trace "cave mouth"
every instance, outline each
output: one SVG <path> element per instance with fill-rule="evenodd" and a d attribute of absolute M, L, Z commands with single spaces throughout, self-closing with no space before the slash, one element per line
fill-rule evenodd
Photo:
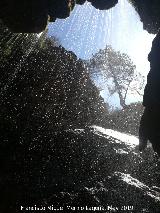
<path fill-rule="evenodd" d="M 124 117 L 125 113 L 129 113 L 129 108 L 132 112 L 137 107 L 138 113 L 142 114 L 142 109 L 139 105 L 142 101 L 144 87 L 146 82 L 146 77 L 149 70 L 149 64 L 147 61 L 147 57 L 151 47 L 151 43 L 155 35 L 149 33 L 145 30 L 143 30 L 143 25 L 134 7 L 126 0 L 119 0 L 114 6 L 108 10 L 97 10 L 95 4 L 89 1 L 81 5 L 75 5 L 73 10 L 67 19 L 57 19 L 55 22 L 48 24 L 48 28 L 45 31 L 38 34 L 30 33 L 13 33 L 2 25 L 2 37 L 1 47 L 4 55 L 1 60 L 6 60 L 5 57 L 12 57 L 11 55 L 18 51 L 19 46 L 22 57 L 18 63 L 17 58 L 19 54 L 15 55 L 16 59 L 13 63 L 17 65 L 12 69 L 16 72 L 11 75 L 7 82 L 5 82 L 1 93 L 4 98 L 5 92 L 16 79 L 19 74 L 19 68 L 28 61 L 28 56 L 32 55 L 33 50 L 34 60 L 38 60 L 34 54 L 35 50 L 38 52 L 42 51 L 42 55 L 46 48 L 52 53 L 49 47 L 63 49 L 59 52 L 67 51 L 69 55 L 75 54 L 75 59 L 82 61 L 87 73 L 83 76 L 87 76 L 88 76 L 97 89 L 99 95 L 103 100 L 108 113 L 112 113 L 113 120 L 122 113 Z M 62 85 L 65 80 L 62 73 L 60 79 Z M 65 100 L 61 107 L 67 110 L 66 102 Z M 138 129 L 136 126 L 133 134 L 138 135 Z M 68 116 L 68 112 L 63 112 L 64 116 Z M 117 124 L 113 122 L 113 126 L 117 128 Z M 61 57 L 61 61 L 63 61 L 63 52 Z M 66 96 L 65 86 L 64 88 L 64 92 Z M 43 58 L 44 62 L 48 59 Z M 109 69 L 115 66 L 115 69 Z M 83 81 L 85 86 L 85 77 Z M 127 127 L 124 125 L 123 130 Z M 137 49 L 140 45 L 141 49 Z M 72 85 L 73 80 L 70 79 Z M 31 69 L 27 67 L 26 69 Z M 129 131 L 128 133 L 133 133 Z"/>
<path fill-rule="evenodd" d="M 104 1 L 100 0 L 90 0 L 84 4 L 85 0 L 79 0 L 79 6 L 75 6 L 69 18 L 64 20 L 59 19 L 52 23 L 48 24 L 48 29 L 41 33 L 46 22 L 37 29 L 32 26 L 28 29 L 37 33 L 26 33 L 25 24 L 21 33 L 19 33 L 22 22 L 18 22 L 20 13 L 16 15 L 18 25 L 14 26 L 15 20 L 7 19 L 1 16 L 15 33 L 12 32 L 0 21 L 0 137 L 0 159 L 2 163 L 0 182 L 1 193 L 3 197 L 0 203 L 0 212 L 24 212 L 44 210 L 68 212 L 75 211 L 109 211 L 120 212 L 124 210 L 138 212 L 142 211 L 152 212 L 160 206 L 160 193 L 159 171 L 159 163 L 152 149 L 148 146 L 144 153 L 140 153 L 137 146 L 139 142 L 138 136 L 140 119 L 143 113 L 142 99 L 146 76 L 149 70 L 147 62 L 147 57 L 154 35 L 144 30 L 136 11 L 126 0 L 120 0 L 116 6 L 106 11 L 97 10 L 92 6 L 99 7 L 96 2 L 99 2 L 101 7 Z M 46 19 L 46 13 L 41 15 Z M 112 1 L 115 5 L 118 1 Z"/>
<path fill-rule="evenodd" d="M 105 50 L 106 46 L 111 46 L 115 51 L 119 51 L 128 55 L 136 67 L 135 76 L 137 76 L 132 84 L 132 89 L 130 89 L 128 97 L 126 101 L 127 104 L 135 102 L 142 101 L 142 96 L 148 72 L 149 72 L 149 63 L 147 59 L 149 53 L 151 48 L 151 44 L 153 39 L 155 35 L 149 33 L 143 29 L 143 25 L 140 19 L 138 14 L 132 4 L 125 0 L 120 0 L 114 7 L 109 10 L 98 10 L 92 6 L 90 2 L 86 3 L 83 5 L 76 5 L 69 18 L 65 20 L 59 19 L 54 22 L 48 25 L 48 30 L 47 35 L 50 37 L 56 37 L 57 39 L 64 48 L 75 53 L 79 59 L 88 61 L 101 50 Z M 118 96 L 116 93 L 110 96 L 106 83 L 104 79 L 104 73 L 100 72 L 98 77 L 94 78 L 94 74 L 92 77 L 97 80 L 95 82 L 98 87 L 101 88 L 101 94 L 105 100 L 110 102 L 113 108 L 121 108 Z M 140 86 L 140 91 L 136 91 L 136 86 L 138 89 L 138 83 Z M 108 80 L 112 82 L 112 79 Z"/>

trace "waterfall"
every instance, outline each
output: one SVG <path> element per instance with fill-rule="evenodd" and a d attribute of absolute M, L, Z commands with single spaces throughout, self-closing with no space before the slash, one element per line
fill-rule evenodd
<path fill-rule="evenodd" d="M 70 17 L 64 20 L 57 20 L 56 22 L 49 25 L 49 30 L 48 35 L 58 37 L 62 45 L 67 49 L 72 51 L 80 58 L 84 59 L 88 59 L 92 57 L 92 55 L 99 51 L 99 49 L 104 49 L 107 45 L 111 45 L 113 49 L 127 54 L 131 59 L 136 66 L 137 73 L 139 73 L 146 79 L 147 74 L 149 70 L 149 64 L 147 60 L 148 53 L 149 53 L 154 35 L 149 34 L 147 31 L 143 30 L 143 25 L 140 20 L 139 16 L 131 4 L 126 0 L 119 0 L 119 3 L 114 7 L 108 10 L 103 10 L 103 11 L 95 9 L 90 3 L 86 3 L 83 5 L 77 5 L 71 14 Z M 139 101 L 142 100 L 142 96 L 138 98 L 136 94 L 130 94 L 129 102 L 137 100 Z M 113 101 L 114 103 L 117 97 L 113 97 Z M 103 90 L 102 94 L 105 92 Z M 106 95 L 103 95 L 104 98 Z"/>

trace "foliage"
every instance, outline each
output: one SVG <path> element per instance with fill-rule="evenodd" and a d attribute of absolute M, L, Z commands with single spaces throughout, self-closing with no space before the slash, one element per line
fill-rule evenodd
<path fill-rule="evenodd" d="M 116 92 L 118 93 L 120 101 L 120 103 L 123 108 L 126 106 L 125 102 L 128 90 L 132 81 L 134 76 L 135 66 L 132 62 L 128 55 L 127 55 L 123 53 L 117 52 L 110 47 L 111 46 L 106 46 L 105 50 L 101 50 L 92 57 L 88 64 L 89 68 L 90 72 L 91 70 L 92 75 L 94 75 L 98 73 L 100 76 L 100 74 L 104 77 L 106 81 L 105 82 L 110 93 L 110 95 L 112 95 Z"/>
<path fill-rule="evenodd" d="M 133 103 L 125 107 L 125 108 L 120 110 L 120 109 L 113 111 L 108 117 L 109 122 L 106 125 L 107 128 L 110 128 L 118 131 L 127 133 L 138 136 L 139 134 L 139 125 L 141 117 L 143 113 L 143 108 L 142 103 L 138 102 L 140 103 Z"/>

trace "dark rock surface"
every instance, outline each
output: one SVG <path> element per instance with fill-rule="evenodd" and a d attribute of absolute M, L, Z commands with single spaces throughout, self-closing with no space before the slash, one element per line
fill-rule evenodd
<path fill-rule="evenodd" d="M 142 146 L 143 148 L 143 144 L 146 144 L 148 139 L 152 144 L 154 149 L 159 155 L 160 157 L 160 144 L 159 146 L 160 140 L 160 128 L 159 124 L 160 120 L 160 113 L 159 109 L 160 105 L 160 64 L 159 56 L 160 52 L 160 32 L 158 32 L 152 43 L 152 47 L 150 52 L 148 56 L 148 59 L 150 63 L 150 70 L 147 77 L 147 83 L 145 87 L 143 99 L 143 104 L 145 108 L 141 121 L 139 133 Z"/>
<path fill-rule="evenodd" d="M 115 6 L 118 2 L 118 0 L 111 0 L 113 1 L 107 0 L 89 0 L 87 1 L 91 2 L 92 5 L 97 9 L 104 10 L 109 9 Z"/>
<path fill-rule="evenodd" d="M 16 39 L 16 43 L 8 43 L 12 37 L 8 31 L 5 29 L 0 35 L 4 39 L 1 48 L 0 66 L 1 70 L 0 77 L 0 133 L 0 160 L 1 164 L 0 187 L 1 196 L 0 203 L 0 213 L 34 212 L 34 209 L 40 207 L 51 208 L 64 208 L 63 212 L 70 212 L 75 208 L 75 212 L 92 212 L 94 207 L 96 212 L 119 212 L 125 208 L 129 208 L 135 212 L 141 212 L 158 213 L 160 209 L 160 204 L 159 200 L 160 194 L 160 166 L 157 157 L 149 147 L 142 155 L 138 153 L 135 146 L 118 139 L 116 132 L 113 137 L 106 135 L 102 128 L 92 127 L 87 126 L 94 124 L 98 125 L 102 119 L 103 115 L 108 113 L 104 109 L 103 101 L 99 96 L 98 91 L 89 78 L 82 61 L 77 59 L 75 55 L 61 47 L 54 46 L 54 41 L 49 40 L 43 41 L 38 41 L 36 35 L 26 40 L 22 37 L 18 41 L 19 35 L 14 35 Z"/>
<path fill-rule="evenodd" d="M 48 143 L 41 144 L 40 148 L 34 147 L 31 149 L 27 148 L 22 144 L 15 146 L 13 151 L 8 147 L 3 147 L 2 153 L 6 153 L 6 149 L 11 154 L 3 157 L 3 161 L 5 160 L 5 167 L 3 167 L 0 183 L 2 198 L 0 208 L 1 212 L 19 212 L 23 206 L 23 212 L 27 212 L 27 208 L 35 208 L 35 206 L 49 208 L 53 206 L 58 209 L 63 208 L 63 212 L 71 212 L 74 208 L 76 212 L 93 212 L 93 207 L 96 212 L 131 212 L 140 213 L 138 212 L 158 213 L 160 209 L 160 196 L 158 178 L 160 178 L 160 173 L 156 174 L 158 171 L 157 159 L 156 159 L 149 147 L 144 155 L 138 154 L 135 146 L 128 145 L 117 139 L 104 134 L 95 127 L 83 129 L 77 129 L 58 132 L 48 136 Z"/>
<path fill-rule="evenodd" d="M 150 33 L 156 34 L 157 33 L 159 28 L 160 28 L 160 1 L 156 0 L 130 0 L 133 4 L 140 17 L 142 22 L 143 22 L 143 28 L 149 32 Z"/>
<path fill-rule="evenodd" d="M 27 32 L 28 33 L 39 33 L 43 31 L 46 27 L 48 22 L 50 21 L 52 22 L 56 20 L 56 18 L 65 18 L 69 16 L 71 11 L 72 11 L 76 3 L 81 4 L 85 3 L 85 0 L 77 0 L 79 1 L 73 0 L 36 0 L 32 1 L 24 0 L 23 1 L 19 0 L 10 0 L 12 1 L 1 0 L 0 5 L 0 18 L 7 27 L 14 32 L 19 33 Z M 93 6 L 97 8 L 98 9 L 108 9 L 114 6 L 118 1 L 119 0 L 89 0 Z"/>
<path fill-rule="evenodd" d="M 52 0 L 36 0 L 32 1 L 24 0 L 23 1 L 19 0 L 13 0 L 9 1 L 5 0 L 1 0 L 0 5 L 0 19 L 14 32 L 29 32 L 38 33 L 43 31 L 46 27 L 48 22 L 50 21 L 52 22 L 56 20 L 56 18 L 65 18 L 69 16 L 74 7 L 76 3 L 83 5 L 87 0 L 58 0 L 60 1 Z M 157 33 L 160 26 L 160 2 L 157 0 L 129 0 L 134 6 L 140 17 L 144 27 L 149 33 Z M 94 7 L 101 10 L 108 9 L 115 6 L 118 2 L 118 0 L 88 0 Z"/>

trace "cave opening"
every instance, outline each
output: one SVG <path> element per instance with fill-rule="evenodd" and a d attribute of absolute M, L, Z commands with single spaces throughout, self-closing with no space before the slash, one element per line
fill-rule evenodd
<path fill-rule="evenodd" d="M 129 211 L 140 212 L 157 212 L 160 208 L 160 188 L 159 161 L 150 144 L 142 154 L 138 149 L 139 139 L 138 140 L 140 120 L 144 110 L 142 103 L 144 89 L 147 79 L 147 75 L 150 69 L 150 65 L 147 59 L 154 39 L 158 29 L 157 13 L 159 8 L 154 0 L 156 7 L 150 9 L 157 15 L 149 17 L 148 12 L 149 0 L 148 0 L 144 8 L 143 1 L 130 0 L 108 1 L 102 0 L 74 1 L 62 0 L 58 3 L 49 1 L 46 9 L 46 4 L 41 0 L 36 12 L 36 3 L 23 5 L 19 4 L 19 10 L 14 7 L 15 0 L 7 10 L 8 2 L 1 3 L 0 18 L 0 130 L 0 157 L 2 164 L 2 173 L 0 181 L 0 187 L 3 197 L 0 203 L 0 212 L 27 212 L 36 211 L 89 212 L 102 212 L 106 211 L 113 212 Z M 29 17 L 30 11 L 23 14 L 24 9 L 33 6 L 33 17 Z M 12 7 L 18 11 L 14 18 Z M 39 19 L 39 12 L 41 12 L 42 19 Z M 45 30 L 46 22 L 50 22 Z M 29 27 L 29 20 L 33 23 Z M 52 3 L 56 4 L 54 9 Z"/>

